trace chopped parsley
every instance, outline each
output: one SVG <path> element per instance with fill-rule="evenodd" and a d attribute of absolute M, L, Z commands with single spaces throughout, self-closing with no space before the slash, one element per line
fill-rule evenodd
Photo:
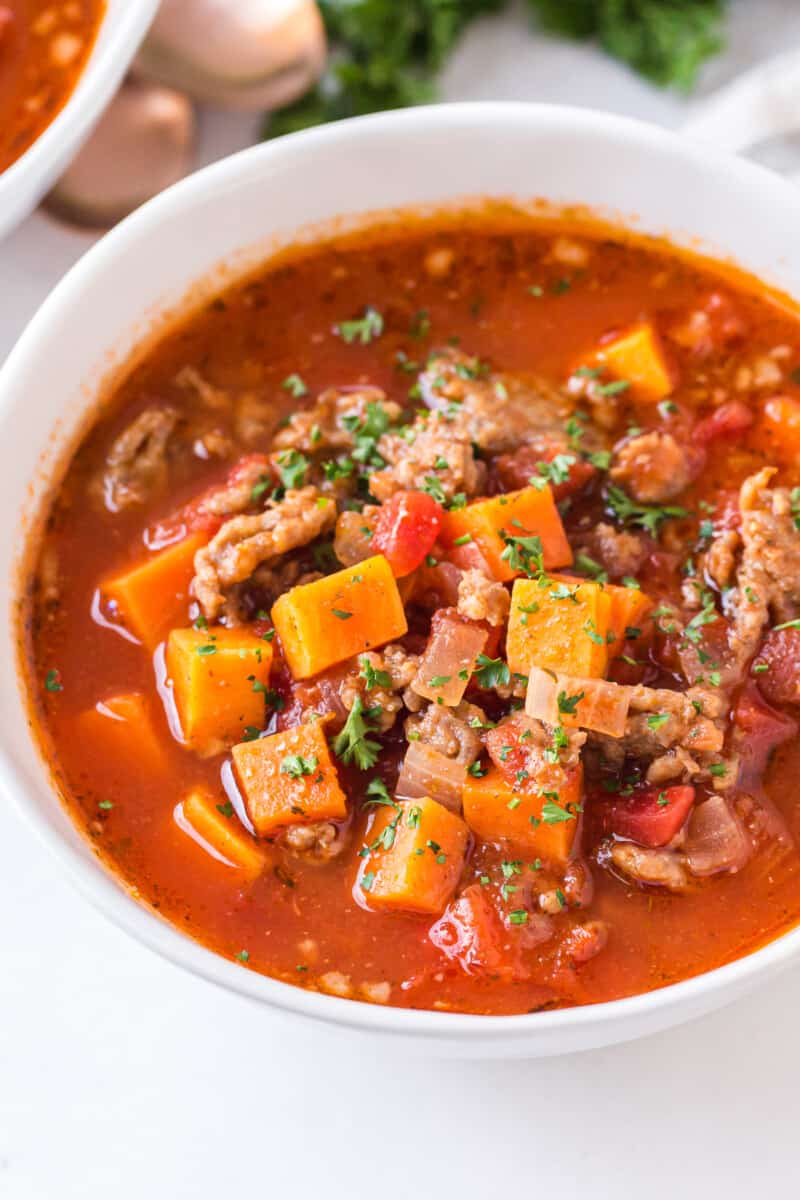
<path fill-rule="evenodd" d="M 381 748 L 380 743 L 369 735 L 375 731 L 372 724 L 381 714 L 381 706 L 374 706 L 365 709 L 361 697 L 357 696 L 343 728 L 334 740 L 333 747 L 335 753 L 345 764 L 353 764 L 362 770 L 370 769 L 375 763 Z"/>
<path fill-rule="evenodd" d="M 318 756 L 312 755 L 307 758 L 300 755 L 286 755 L 282 761 L 280 771 L 295 779 L 311 775 L 317 770 L 318 764 Z"/>
<path fill-rule="evenodd" d="M 649 532 L 653 537 L 657 537 L 660 524 L 667 519 L 683 518 L 689 515 L 688 510 L 679 506 L 662 506 L 642 504 L 635 501 L 621 488 L 615 485 L 609 485 L 606 491 L 607 503 L 613 514 L 622 524 L 638 526 Z"/>
<path fill-rule="evenodd" d="M 575 813 L 552 800 L 547 800 L 542 808 L 541 817 L 543 822 L 550 825 L 562 823 L 576 819 Z"/>
<path fill-rule="evenodd" d="M 380 312 L 371 306 L 367 306 L 361 318 L 341 322 L 335 327 L 335 331 L 345 343 L 350 344 L 358 343 L 362 345 L 367 345 L 374 339 L 380 337 L 384 329 L 384 321 Z"/>
<path fill-rule="evenodd" d="M 46 674 L 44 686 L 47 692 L 54 693 L 60 693 L 63 689 L 63 684 L 61 683 L 59 670 L 51 669 Z"/>
<path fill-rule="evenodd" d="M 577 711 L 577 704 L 585 697 L 585 692 L 582 691 L 573 695 L 567 695 L 563 690 L 558 692 L 557 703 L 559 713 L 575 715 Z"/>
<path fill-rule="evenodd" d="M 295 489 L 303 486 L 306 472 L 310 464 L 308 459 L 294 448 L 280 453 L 277 457 L 277 464 L 283 486 L 287 489 Z"/>
<path fill-rule="evenodd" d="M 295 398 L 301 398 L 308 394 L 308 388 L 299 374 L 295 373 L 291 373 L 283 381 L 281 385 L 283 389 L 287 391 Z"/>
<path fill-rule="evenodd" d="M 376 687 L 389 689 L 392 685 L 391 677 L 388 672 L 374 668 L 367 657 L 364 656 L 359 659 L 360 669 L 359 675 L 365 680 L 365 687 L 368 692 Z"/>
<path fill-rule="evenodd" d="M 510 684 L 511 678 L 510 668 L 501 658 L 493 659 L 489 658 L 484 654 L 479 654 L 476 660 L 477 668 L 474 673 L 474 678 L 481 688 L 489 689 Z"/>

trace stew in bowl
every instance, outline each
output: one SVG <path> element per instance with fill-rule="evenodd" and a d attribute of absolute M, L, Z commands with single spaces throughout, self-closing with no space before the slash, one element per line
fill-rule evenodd
<path fill-rule="evenodd" d="M 657 242 L 569 218 L 544 222 L 465 210 L 459 218 L 414 220 L 287 251 L 168 331 L 111 396 L 50 499 L 46 529 L 31 551 L 24 611 L 25 674 L 36 731 L 74 820 L 126 886 L 180 929 L 241 966 L 310 990 L 400 1007 L 499 1015 L 591 1004 L 649 991 L 739 958 L 795 925 L 800 917 L 796 739 L 800 684 L 800 323 L 791 306 L 728 269 Z"/>
<path fill-rule="evenodd" d="M 72 92 L 91 52 L 105 9 L 104 0 L 5 0 L 0 5 L 0 173 L 22 155 L 60 111 Z"/>

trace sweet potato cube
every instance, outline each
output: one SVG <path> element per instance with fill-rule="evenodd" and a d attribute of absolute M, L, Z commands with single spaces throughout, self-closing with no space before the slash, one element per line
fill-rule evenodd
<path fill-rule="evenodd" d="M 588 678 L 602 678 L 608 666 L 610 621 L 612 601 L 605 588 L 595 582 L 552 576 L 545 587 L 540 580 L 517 579 L 513 587 L 506 645 L 507 660 L 512 672 L 525 676 L 532 665 L 568 674 Z"/>
<path fill-rule="evenodd" d="M 180 542 L 152 555 L 128 571 L 102 583 L 100 590 L 102 597 L 113 604 L 122 622 L 148 649 L 154 649 L 170 629 L 186 619 L 189 600 L 189 589 L 194 573 L 194 555 L 207 541 L 207 534 L 195 533 Z"/>
<path fill-rule="evenodd" d="M 384 555 L 377 555 L 316 581 L 293 588 L 279 597 L 272 609 L 272 619 L 280 637 L 284 656 L 295 679 L 305 679 L 349 658 L 382 645 L 408 632 L 405 611 L 391 567 Z"/>
<path fill-rule="evenodd" d="M 222 802 L 199 787 L 188 794 L 182 803 L 178 825 L 188 824 L 195 839 L 216 857 L 250 877 L 256 877 L 266 866 L 266 855 L 249 832 L 242 826 L 228 802 Z"/>
<path fill-rule="evenodd" d="M 515 562 L 525 558 L 525 544 L 516 543 L 517 555 L 513 554 L 514 542 L 507 553 L 507 539 L 529 538 L 534 535 L 541 539 L 544 567 L 550 569 L 570 565 L 574 559 L 549 484 L 540 489 L 532 486 L 518 491 L 476 501 L 463 508 L 446 512 L 443 519 L 441 537 L 442 543 L 463 555 L 463 547 L 474 543 L 496 579 L 505 582 L 524 572 Z"/>
<path fill-rule="evenodd" d="M 675 384 L 675 379 L 660 338 L 650 323 L 644 322 L 634 326 L 614 340 L 603 345 L 592 358 L 594 362 L 604 367 L 615 381 L 627 381 L 629 387 L 626 394 L 637 400 L 648 402 L 657 402 L 672 394 Z"/>
<path fill-rule="evenodd" d="M 462 819 L 429 797 L 379 807 L 367 834 L 368 853 L 362 857 L 356 886 L 366 905 L 374 909 L 407 911 L 434 915 L 442 912 L 455 891 L 463 867 L 469 831 Z"/>
<path fill-rule="evenodd" d="M 248 727 L 261 730 L 265 716 L 264 693 L 268 682 L 272 656 L 271 644 L 245 630 L 219 627 L 207 630 L 188 628 L 172 630 L 167 641 L 166 664 L 184 739 L 188 746 L 204 757 L 221 751 L 241 739 Z"/>
<path fill-rule="evenodd" d="M 77 735 L 85 739 L 91 754 L 101 756 L 107 761 L 113 761 L 122 776 L 130 772 L 162 773 L 168 766 L 165 749 L 157 733 L 147 698 L 142 693 L 132 692 L 115 695 L 100 702 L 93 708 L 80 714 L 77 723 Z"/>
<path fill-rule="evenodd" d="M 526 852 L 559 864 L 567 862 L 578 825 L 578 811 L 576 806 L 580 804 L 582 783 L 582 769 L 579 765 L 568 769 L 559 768 L 560 782 L 556 793 L 548 790 L 548 796 L 537 790 L 522 791 L 510 784 L 495 766 L 482 778 L 468 777 L 463 790 L 463 805 L 464 819 L 476 835 L 486 841 L 508 841 Z"/>
<path fill-rule="evenodd" d="M 621 653 L 627 628 L 639 628 L 641 622 L 654 605 L 653 600 L 639 588 L 628 587 L 606 584 L 604 589 L 611 601 L 609 628 L 614 635 L 614 641 L 610 643 L 610 655 Z"/>
<path fill-rule="evenodd" d="M 331 758 L 322 722 L 314 722 L 234 746 L 232 751 L 235 770 L 251 822 L 260 836 L 267 836 L 288 825 L 330 820 L 342 821 L 347 815 L 346 797 L 339 783 L 336 768 Z"/>

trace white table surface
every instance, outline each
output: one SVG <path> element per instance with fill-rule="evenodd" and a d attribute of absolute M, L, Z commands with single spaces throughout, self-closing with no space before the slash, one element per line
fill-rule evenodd
<path fill-rule="evenodd" d="M 727 1195 L 737 1200 L 781 1184 L 780 1195 L 796 1196 L 800 1175 L 798 1156 L 800 969 L 712 1017 L 627 1046 L 537 1062 L 464 1063 L 382 1054 L 374 1045 L 284 1021 L 184 974 L 119 933 L 77 895 L 15 815 L 0 808 L 0 1197 L 4 1200 L 155 1200 L 258 1195 L 341 1198 L 373 1194 L 387 1200 L 444 1194 L 469 1200 L 510 1194 L 661 1198 Z M 649 87 L 593 50 L 521 34 L 519 23 L 508 18 L 483 24 L 471 34 L 446 74 L 447 98 L 516 98 L 567 101 L 621 111 L 677 126 L 687 114 L 686 102 Z M 0 359 L 55 282 L 91 242 L 36 215 L 0 247 Z M 735 0 L 728 52 L 705 71 L 703 93 L 767 54 L 800 42 L 800 7 L 789 0 Z M 216 116 L 203 122 L 203 154 L 207 159 L 247 143 L 249 122 Z"/>

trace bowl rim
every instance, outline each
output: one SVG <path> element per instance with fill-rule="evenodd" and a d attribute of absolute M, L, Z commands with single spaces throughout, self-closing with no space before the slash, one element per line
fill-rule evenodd
<path fill-rule="evenodd" d="M 735 960 L 683 980 L 625 998 L 543 1012 L 493 1016 L 385 1006 L 314 992 L 242 967 L 193 940 L 133 896 L 102 863 L 91 862 L 55 828 L 29 796 L 40 788 L 14 761 L 0 729 L 0 792 L 62 865 L 80 892 L 109 920 L 166 959 L 211 982 L 280 1011 L 355 1030 L 443 1043 L 547 1040 L 548 1036 L 594 1031 L 594 1045 L 636 1036 L 637 1018 L 657 1018 L 653 1028 L 674 1023 L 670 1015 L 684 1009 L 687 1016 L 721 1004 L 800 957 L 800 924 Z M 616 136 L 727 176 L 733 186 L 738 182 L 780 190 L 792 186 L 766 168 L 634 118 L 563 105 L 494 101 L 435 105 L 371 115 L 311 129 L 243 150 L 194 174 L 149 201 L 98 242 L 71 268 L 38 310 L 0 370 L 0 412 L 9 404 L 16 374 L 25 370 L 48 334 L 80 308 L 74 304 L 82 289 L 131 245 L 145 242 L 164 216 L 178 214 L 222 183 L 222 193 L 245 182 L 263 160 L 310 154 L 322 142 L 359 140 L 362 131 L 384 129 L 396 135 L 480 123 L 522 122 L 534 133 L 537 126 L 585 135 Z M 51 786 L 52 800 L 63 810 Z"/>
<path fill-rule="evenodd" d="M 91 51 L 74 87 L 55 116 L 24 152 L 0 173 L 0 202 L 8 194 L 13 196 L 17 187 L 24 188 L 26 180 L 38 177 L 47 178 L 52 160 L 63 152 L 65 144 L 75 153 L 83 137 L 87 136 L 110 100 L 124 70 L 129 65 L 155 16 L 160 0 L 129 0 L 114 7 L 106 0 L 106 8 L 100 21 Z M 100 44 L 108 24 L 111 28 L 106 45 Z"/>

